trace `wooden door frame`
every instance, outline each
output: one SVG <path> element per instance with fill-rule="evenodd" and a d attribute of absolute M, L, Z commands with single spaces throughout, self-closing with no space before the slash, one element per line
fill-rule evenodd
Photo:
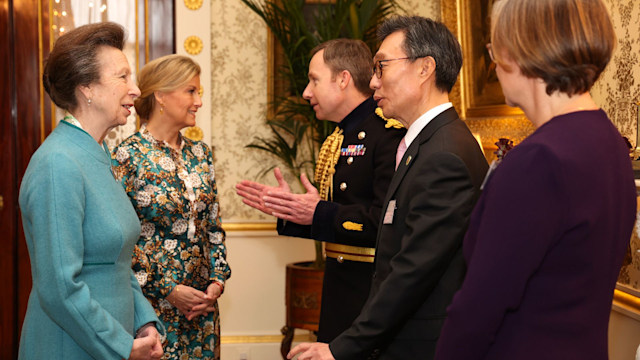
<path fill-rule="evenodd" d="M 0 300 L 0 358 L 15 358 L 14 345 L 17 326 L 17 295 L 15 291 L 17 281 L 15 267 L 17 255 L 14 239 L 18 237 L 16 220 L 17 192 L 15 188 L 16 167 L 14 154 L 16 133 L 12 114 L 16 111 L 15 106 L 15 74 L 11 71 L 4 71 L 14 68 L 13 61 L 13 13 L 12 1 L 10 0 L 8 6 L 0 6 L 0 24 L 5 24 L 0 30 L 0 41 L 2 48 L 0 52 L 0 81 L 0 98 L 3 104 L 0 109 L 0 163 L 0 196 L 2 196 L 2 208 L 0 212 L 0 245 L 3 249 L 0 253 L 0 282 L 7 290 Z"/>
<path fill-rule="evenodd" d="M 51 101 L 41 85 L 42 67 L 50 49 L 49 14 L 50 0 L 0 0 L 0 97 L 0 173 L 0 194 L 3 198 L 3 206 L 0 212 L 0 280 L 4 290 L 0 300 L 0 359 L 17 359 L 20 332 L 31 288 L 31 276 L 29 258 L 22 227 L 18 203 L 19 186 L 31 156 L 54 127 Z M 175 12 L 173 0 L 137 0 L 150 16 L 144 23 L 148 30 L 144 61 L 175 52 Z"/>
<path fill-rule="evenodd" d="M 16 358 L 19 338 L 19 334 L 31 286 L 30 267 L 18 206 L 19 185 L 30 158 L 46 134 L 51 130 L 47 106 L 42 100 L 40 80 L 40 68 L 44 54 L 48 49 L 41 36 L 40 28 L 48 25 L 47 18 L 41 17 L 42 1 L 16 0 L 4 0 L 6 5 L 0 8 L 0 22 L 7 25 L 0 30 L 2 53 L 0 57 L 0 97 L 2 101 L 0 112 L 2 134 L 1 135 L 0 194 L 3 198 L 3 208 L 0 212 L 0 228 L 2 228 L 0 260 L 0 283 L 5 289 L 5 294 L 0 299 L 0 342 L 0 358 L 7 359 Z"/>

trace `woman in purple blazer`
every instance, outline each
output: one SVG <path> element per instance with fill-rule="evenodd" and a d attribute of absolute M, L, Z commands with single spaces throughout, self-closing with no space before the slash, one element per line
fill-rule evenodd
<path fill-rule="evenodd" d="M 489 174 L 480 199 L 474 210 L 464 244 L 464 253 L 468 266 L 466 278 L 448 310 L 448 316 L 438 343 L 436 359 L 494 359 L 607 359 L 607 329 L 614 287 L 631 233 L 636 211 L 636 195 L 627 147 L 604 111 L 599 108 L 589 94 L 590 88 L 610 60 L 615 41 L 615 35 L 606 9 L 600 0 L 500 0 L 495 3 L 492 15 L 491 43 L 487 47 L 494 62 L 507 104 L 521 108 L 537 130 L 507 154 L 497 168 Z"/>

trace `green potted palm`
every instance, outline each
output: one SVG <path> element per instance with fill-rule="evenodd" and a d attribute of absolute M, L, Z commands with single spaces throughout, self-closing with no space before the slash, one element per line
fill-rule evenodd
<path fill-rule="evenodd" d="M 275 166 L 282 166 L 298 179 L 303 172 L 311 180 L 316 161 L 316 157 L 323 140 L 335 129 L 335 124 L 317 119 L 312 109 L 301 96 L 308 82 L 307 74 L 311 50 L 320 43 L 337 38 L 351 38 L 364 40 L 374 52 L 377 45 L 375 33 L 378 25 L 398 8 L 394 0 L 333 0 L 329 1 L 289 0 L 242 0 L 250 9 L 263 19 L 275 43 L 274 60 L 276 66 L 273 78 L 275 90 L 269 105 L 266 122 L 270 129 L 269 135 L 255 138 L 247 147 L 266 152 L 274 157 L 274 163 L 264 169 L 263 175 L 269 173 Z M 321 291 L 308 289 L 322 286 L 322 270 L 324 263 L 321 243 L 316 241 L 316 257 L 313 262 L 290 264 L 287 268 L 287 325 L 316 331 Z M 308 265 L 307 269 L 316 273 L 296 276 L 295 272 L 301 264 Z M 313 284 L 298 284 L 298 279 L 312 279 Z M 301 291 L 295 291 L 297 285 L 303 286 Z M 315 298 L 303 294 L 318 294 Z M 296 294 L 300 295 L 300 299 L 295 298 Z"/>

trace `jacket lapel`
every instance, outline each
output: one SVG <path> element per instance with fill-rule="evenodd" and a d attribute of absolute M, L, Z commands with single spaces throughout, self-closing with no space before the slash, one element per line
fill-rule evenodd
<path fill-rule="evenodd" d="M 444 111 L 429 122 L 407 149 L 394 174 L 388 189 L 384 204 L 385 204 L 384 212 L 389 201 L 393 198 L 395 193 L 409 169 L 416 160 L 419 154 L 420 145 L 428 141 L 439 128 L 446 125 L 459 118 L 459 117 L 456 111 L 453 107 Z"/>

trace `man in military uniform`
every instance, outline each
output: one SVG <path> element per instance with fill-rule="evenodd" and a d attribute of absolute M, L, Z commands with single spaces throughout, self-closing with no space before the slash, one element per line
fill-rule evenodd
<path fill-rule="evenodd" d="M 396 149 L 405 132 L 400 124 L 392 120 L 386 120 L 375 113 L 376 107 L 369 84 L 372 74 L 372 55 L 366 44 L 359 40 L 337 39 L 320 44 L 313 50 L 309 68 L 309 83 L 303 94 L 315 111 L 317 118 L 338 123 L 336 130 L 325 140 L 319 154 L 315 174 L 317 190 L 303 174 L 301 180 L 307 192 L 303 194 L 293 194 L 278 168 L 274 171 L 279 187 L 273 187 L 245 180 L 237 184 L 236 188 L 244 203 L 278 218 L 278 234 L 300 237 L 324 241 L 327 259 L 324 279 L 318 341 L 329 342 L 349 327 L 360 312 L 367 298 L 370 289 L 375 251 L 375 241 L 385 195 L 394 171 Z"/>

